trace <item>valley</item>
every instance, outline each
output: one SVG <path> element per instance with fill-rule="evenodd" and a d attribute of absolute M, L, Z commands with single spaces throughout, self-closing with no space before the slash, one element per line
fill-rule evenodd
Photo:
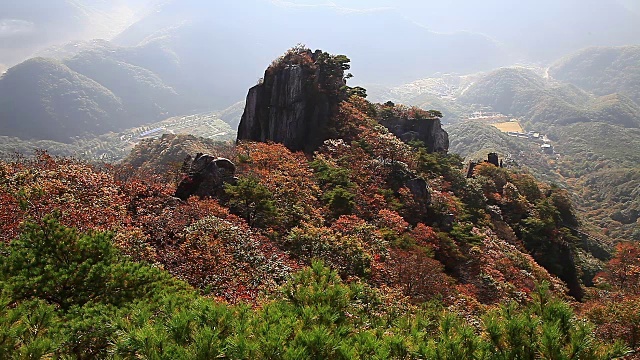
<path fill-rule="evenodd" d="M 390 95 L 393 99 L 426 108 L 451 109 L 443 111 L 448 130 L 452 136 L 452 151 L 470 159 L 485 158 L 487 152 L 496 152 L 543 180 L 552 182 L 570 191 L 575 202 L 584 213 L 584 223 L 595 235 L 619 240 L 628 239 L 639 240 L 640 233 L 634 189 L 640 186 L 633 175 L 638 168 L 638 162 L 628 158 L 640 150 L 637 135 L 640 113 L 637 103 L 630 99 L 635 98 L 633 74 L 628 76 L 629 86 L 624 80 L 617 83 L 621 87 L 614 88 L 602 83 L 583 84 L 584 90 L 554 77 L 567 62 L 588 62 L 590 57 L 599 58 L 603 52 L 620 57 L 620 67 L 606 70 L 612 78 L 623 76 L 629 68 L 623 64 L 639 52 L 637 47 L 586 50 L 562 60 L 552 67 L 549 79 L 538 75 L 544 71 L 524 68 L 511 68 L 501 69 L 485 74 L 422 80 L 387 91 L 384 95 L 374 94 L 374 99 L 381 101 Z M 623 186 L 631 197 L 623 200 L 618 196 Z M 488 126 L 496 127 L 505 134 L 490 131 Z M 443 83 L 459 85 L 446 87 L 447 91 L 443 92 Z M 504 136 L 511 136 L 515 141 L 509 140 Z"/>
<path fill-rule="evenodd" d="M 24 140 L 14 137 L 0 136 L 0 159 L 10 160 L 19 154 L 30 156 L 37 150 L 46 150 L 50 155 L 73 157 L 93 162 L 101 162 L 116 163 L 127 157 L 135 146 L 145 139 L 154 139 L 166 134 L 197 134 L 201 137 L 211 139 L 223 144 L 236 139 L 236 131 L 218 117 L 218 113 L 205 113 L 192 115 L 175 117 L 118 132 L 113 132 L 100 135 L 88 136 L 78 136 L 72 139 L 70 143 L 65 143 L 43 140 Z"/>

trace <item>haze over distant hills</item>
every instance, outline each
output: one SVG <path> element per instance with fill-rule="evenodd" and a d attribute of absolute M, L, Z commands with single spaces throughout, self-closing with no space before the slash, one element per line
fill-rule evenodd
<path fill-rule="evenodd" d="M 5 15 L 11 25 L 2 27 L 0 46 L 13 46 L 13 58 L 51 41 L 62 41 L 71 37 L 84 38 L 92 34 L 114 36 L 112 40 L 75 42 L 40 50 L 39 55 L 59 61 L 44 78 L 51 83 L 60 83 L 69 76 L 92 80 L 81 85 L 98 85 L 91 91 L 69 91 L 67 96 L 86 105 L 81 112 L 64 108 L 64 103 L 57 103 L 42 112 L 39 138 L 46 138 L 46 128 L 69 128 L 82 123 L 69 136 L 93 131 L 115 130 L 160 120 L 173 115 L 222 110 L 243 99 L 246 90 L 262 76 L 263 65 L 288 48 L 300 42 L 332 52 L 349 54 L 356 66 L 351 70 L 356 76 L 349 84 L 366 84 L 374 98 L 387 96 L 391 86 L 431 76 L 440 81 L 445 77 L 489 71 L 486 75 L 465 78 L 453 101 L 433 94 L 413 93 L 410 86 L 401 99 L 411 103 L 443 110 L 446 118 L 459 117 L 474 104 L 490 107 L 497 111 L 527 117 L 531 122 L 566 123 L 604 118 L 609 122 L 637 127 L 638 98 L 637 47 L 591 49 L 558 62 L 548 73 L 511 69 L 491 70 L 523 60 L 528 63 L 549 62 L 585 45 L 612 45 L 640 42 L 640 27 L 633 4 L 617 1 L 592 0 L 578 4 L 573 0 L 513 5 L 496 0 L 477 5 L 459 1 L 427 5 L 413 1 L 334 2 L 249 0 L 208 2 L 200 0 L 121 0 L 114 2 L 98 0 L 53 0 L 47 3 L 48 15 L 33 10 L 28 3 L 10 5 Z M 27 63 L 12 75 L 26 93 L 53 98 L 58 86 L 39 86 L 28 78 L 41 76 L 43 60 Z M 13 104 L 0 111 L 5 123 L 27 123 L 19 118 L 34 112 L 5 85 L 5 101 Z M 15 19 L 21 19 L 33 25 L 27 33 L 15 32 Z M 108 104 L 87 94 L 101 94 L 116 101 Z M 237 111 L 227 111 L 230 124 L 237 120 Z M 620 26 L 602 27 L 597 25 L 605 20 Z M 15 131 L 7 135 L 27 137 L 31 134 Z M 61 126 L 56 124 L 66 119 L 71 123 Z M 89 26 L 96 16 L 103 20 Z M 99 124 L 91 124 L 96 118 L 104 118 Z M 47 28 L 46 37 L 38 33 Z"/>
<path fill-rule="evenodd" d="M 530 70 L 521 68 L 503 68 L 485 75 L 467 89 L 460 95 L 458 102 L 469 105 L 477 104 L 489 107 L 493 110 L 502 113 L 524 118 L 530 124 L 542 123 L 546 125 L 561 125 L 579 122 L 601 121 L 628 127 L 640 127 L 640 106 L 627 96 L 614 91 L 608 92 L 601 92 L 601 96 L 595 96 L 588 92 L 573 85 L 546 79 Z"/>
<path fill-rule="evenodd" d="M 12 68 L 0 79 L 0 134 L 19 137 L 25 139 L 30 138 L 66 141 L 72 136 L 86 133 L 100 134 L 124 126 L 116 122 L 125 120 L 122 102 L 107 89 L 95 81 L 73 71 L 63 64 L 59 62 L 42 58 L 34 58 Z"/>
<path fill-rule="evenodd" d="M 22 1 L 4 1 L 0 6 L 0 72 L 5 67 L 11 66 L 33 55 L 45 47 L 70 41 L 97 38 L 111 38 L 138 18 L 142 11 L 151 0 L 26 0 Z"/>
<path fill-rule="evenodd" d="M 551 67 L 550 74 L 555 78 L 581 87 L 598 95 L 607 95 L 617 92 L 622 93 L 640 104 L 640 46 L 626 46 L 624 47 L 597 47 L 589 48 L 567 57 L 558 62 Z"/>
<path fill-rule="evenodd" d="M 267 63 L 285 49 L 302 42 L 311 47 L 322 47 L 337 53 L 348 53 L 357 66 L 353 70 L 358 82 L 402 83 L 440 71 L 466 72 L 487 69 L 507 64 L 506 55 L 497 43 L 483 35 L 468 33 L 444 34 L 435 33 L 408 20 L 395 10 L 387 9 L 362 12 L 345 12 L 330 6 L 314 7 L 299 7 L 278 5 L 268 1 L 254 0 L 250 1 L 205 3 L 201 1 L 189 0 L 168 2 L 132 26 L 113 40 L 117 44 L 127 46 L 155 43 L 174 52 L 180 61 L 184 79 L 191 79 L 194 87 L 200 91 L 208 89 L 218 95 L 208 101 L 219 103 L 226 100 L 227 105 L 240 99 L 245 88 L 252 85 L 262 74 L 261 64 Z M 394 71 L 388 71 L 390 65 Z"/>
<path fill-rule="evenodd" d="M 350 44 L 348 34 L 355 32 L 379 40 L 383 47 L 374 47 L 380 52 L 386 52 L 401 43 L 421 38 L 407 38 L 402 29 L 415 29 L 416 24 L 435 33 L 455 33 L 466 30 L 470 39 L 485 37 L 500 44 L 510 57 L 523 61 L 549 61 L 587 46 L 608 46 L 632 44 L 640 42 L 640 5 L 632 0 L 553 0 L 514 2 L 508 0 L 427 2 L 411 0 L 390 1 L 386 0 L 359 1 L 349 0 L 289 0 L 211 1 L 195 0 L 180 1 L 144 0 L 56 0 L 38 1 L 28 0 L 3 4 L 0 19 L 0 63 L 11 66 L 49 45 L 75 40 L 84 40 L 97 37 L 110 39 L 132 23 L 137 22 L 119 38 L 131 40 L 136 37 L 138 42 L 147 37 L 189 22 L 205 21 L 210 27 L 200 35 L 204 41 L 209 34 L 225 25 L 236 25 L 226 28 L 225 36 L 232 40 L 250 39 L 244 46 L 255 46 L 265 31 L 284 40 L 289 35 L 296 37 L 285 44 L 301 42 L 319 46 L 313 42 L 332 36 L 330 45 L 359 59 L 351 50 L 361 50 L 357 46 L 341 49 L 340 39 L 345 39 L 344 44 Z M 250 31 L 243 25 L 255 23 L 261 31 Z M 422 48 L 429 43 L 416 42 L 413 47 Z M 277 55 L 280 50 L 269 48 L 269 55 Z M 476 53 L 475 62 L 480 58 L 489 54 Z M 414 73 L 413 78 L 429 75 Z M 336 18 L 335 13 L 343 15 Z"/>

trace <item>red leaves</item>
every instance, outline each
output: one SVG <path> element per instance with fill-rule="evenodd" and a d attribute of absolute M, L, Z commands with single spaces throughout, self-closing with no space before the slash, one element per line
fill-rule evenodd
<path fill-rule="evenodd" d="M 419 246 L 428 247 L 432 248 L 434 250 L 438 250 L 440 246 L 440 240 L 437 234 L 432 227 L 427 226 L 421 223 L 419 223 L 411 232 L 411 236 L 416 242 Z"/>
<path fill-rule="evenodd" d="M 0 191 L 2 206 L 0 210 L 3 231 L 0 237 L 3 241 L 10 241 L 17 235 L 20 222 L 28 218 L 36 221 L 56 210 L 61 211 L 62 223 L 67 226 L 77 227 L 82 231 L 90 229 L 106 230 L 115 228 L 120 224 L 125 212 L 125 201 L 109 173 L 73 159 L 61 159 L 53 158 L 45 153 L 38 153 L 34 159 L 7 164 L 3 164 L 4 177 Z"/>
<path fill-rule="evenodd" d="M 404 232 L 408 229 L 409 225 L 397 212 L 386 209 L 383 209 L 378 212 L 378 216 L 376 218 L 376 223 L 379 227 L 383 228 L 387 228 L 396 232 L 400 234 Z"/>
<path fill-rule="evenodd" d="M 615 256 L 611 259 L 607 265 L 607 271 L 598 275 L 599 280 L 607 282 L 620 292 L 636 295 L 640 295 L 640 244 L 629 242 L 619 242 L 616 246 Z"/>
<path fill-rule="evenodd" d="M 239 157 L 238 176 L 253 176 L 274 195 L 274 199 L 279 219 L 279 226 L 275 230 L 281 231 L 294 226 L 302 221 L 318 223 L 321 217 L 317 200 L 320 190 L 318 186 L 313 180 L 313 174 L 303 153 L 293 153 L 281 144 L 249 143 L 242 143 L 238 149 Z"/>
<path fill-rule="evenodd" d="M 409 296 L 418 301 L 427 301 L 436 297 L 441 297 L 446 301 L 450 296 L 454 295 L 455 291 L 453 286 L 454 282 L 452 278 L 445 274 L 442 264 L 429 256 L 426 252 L 416 248 L 408 250 L 393 249 L 390 255 L 389 266 L 393 282 L 401 287 L 405 296 Z"/>

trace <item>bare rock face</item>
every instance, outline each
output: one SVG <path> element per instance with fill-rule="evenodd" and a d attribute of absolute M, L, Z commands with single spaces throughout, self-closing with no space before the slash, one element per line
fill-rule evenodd
<path fill-rule="evenodd" d="M 185 200 L 192 196 L 207 197 L 217 197 L 221 196 L 224 190 L 223 188 L 225 183 L 235 183 L 236 179 L 234 176 L 236 168 L 234 164 L 229 160 L 224 158 L 219 158 L 209 155 L 198 153 L 195 158 L 188 157 L 185 161 L 184 165 L 187 175 L 179 184 L 175 194 L 175 197 Z"/>
<path fill-rule="evenodd" d="M 338 95 L 341 87 L 345 85 L 343 69 L 336 67 L 331 56 L 318 50 L 314 54 L 309 50 L 304 50 L 294 54 L 290 53 L 266 71 L 263 81 L 249 90 L 243 115 L 238 130 L 238 140 L 247 140 L 263 142 L 271 141 L 282 144 L 293 151 L 313 152 L 329 137 L 328 129 L 333 110 L 341 100 Z"/>
<path fill-rule="evenodd" d="M 404 119 L 390 118 L 392 119 L 379 120 L 381 124 L 389 129 L 392 133 L 405 142 L 417 140 L 422 141 L 427 148 L 428 152 L 448 152 L 449 146 L 449 140 L 448 133 L 442 127 L 441 122 L 438 118 L 430 119 Z"/>
<path fill-rule="evenodd" d="M 414 199 L 417 203 L 427 205 L 431 204 L 431 200 L 430 187 L 427 181 L 420 177 L 415 177 L 406 182 L 406 187 L 410 190 L 412 195 L 413 195 Z"/>
<path fill-rule="evenodd" d="M 267 69 L 262 82 L 249 90 L 244 111 L 238 129 L 238 140 L 281 143 L 291 150 L 311 153 L 319 148 L 324 141 L 337 135 L 332 120 L 340 102 L 348 98 L 358 88 L 350 88 L 346 86 L 345 70 L 349 69 L 349 59 L 343 55 L 331 55 L 318 50 L 314 52 L 301 48 L 295 48 L 290 50 Z M 393 133 L 404 141 L 419 140 L 423 141 L 429 152 L 447 152 L 449 147 L 448 133 L 442 129 L 439 118 L 428 114 L 426 118 L 414 119 L 405 117 L 399 118 L 392 117 L 380 122 Z"/>

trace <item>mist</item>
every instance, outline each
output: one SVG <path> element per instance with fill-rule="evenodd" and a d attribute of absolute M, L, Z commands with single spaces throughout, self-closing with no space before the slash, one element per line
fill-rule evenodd
<path fill-rule="evenodd" d="M 298 38 L 295 43 L 311 43 L 316 39 L 318 30 L 331 31 L 331 26 L 312 19 L 322 20 L 326 11 L 341 15 L 337 18 L 354 23 L 344 27 L 356 32 L 361 25 L 359 20 L 352 19 L 353 14 L 387 17 L 386 22 L 381 23 L 384 33 L 392 38 L 402 35 L 402 29 L 391 19 L 395 16 L 434 32 L 445 33 L 467 32 L 484 35 L 508 48 L 514 56 L 530 61 L 549 61 L 583 47 L 621 45 L 640 42 L 640 4 L 631 0 L 556 0 L 515 2 L 504 0 L 492 0 L 480 2 L 468 0 L 456 0 L 444 2 L 407 0 L 392 1 L 384 0 L 366 1 L 362 0 L 218 1 L 190 0 L 186 1 L 132 0 L 105 1 L 101 0 L 32 0 L 20 2 L 5 0 L 0 3 L 0 63 L 10 67 L 50 46 L 72 41 L 99 38 L 110 40 L 119 37 L 121 32 L 138 21 L 154 23 L 156 27 L 147 24 L 148 36 L 191 21 L 211 19 L 228 23 L 229 36 L 234 37 L 231 31 L 251 34 L 257 31 L 250 26 L 240 29 L 232 26 L 244 18 L 260 17 L 277 19 L 283 11 L 303 14 L 315 25 L 294 30 L 282 23 L 273 23 L 272 36 L 285 37 L 295 31 Z M 337 37 L 330 42 L 312 45 L 325 48 L 332 46 L 341 40 Z M 269 49 L 273 55 L 283 49 Z M 202 33 L 203 42 L 208 34 Z"/>
<path fill-rule="evenodd" d="M 258 82 L 269 63 L 297 43 L 351 58 L 351 78 L 348 85 L 367 87 L 375 99 L 389 97 L 393 89 L 422 79 L 472 75 L 515 64 L 543 69 L 584 48 L 596 46 L 618 46 L 640 44 L 640 16 L 636 3 L 628 0 L 549 0 L 518 2 L 499 0 L 482 1 L 458 0 L 443 2 L 408 0 L 393 1 L 383 0 L 246 0 L 242 1 L 168 0 L 29 0 L 20 2 L 4 0 L 0 4 L 0 73 L 7 72 L 0 80 L 0 93 L 7 93 L 1 112 L 9 119 L 26 118 L 51 118 L 60 123 L 69 117 L 91 130 L 97 119 L 102 119 L 96 131 L 105 131 L 148 123 L 176 115 L 226 110 L 244 100 L 247 90 Z M 51 110 L 48 104 L 59 94 L 64 90 L 61 110 Z M 27 98 L 42 104 L 41 112 L 36 114 Z M 67 141 L 68 131 L 62 131 L 54 138 Z M 11 100 L 17 92 L 20 87 L 25 95 Z M 31 134 L 27 128 L 20 136 Z"/>

